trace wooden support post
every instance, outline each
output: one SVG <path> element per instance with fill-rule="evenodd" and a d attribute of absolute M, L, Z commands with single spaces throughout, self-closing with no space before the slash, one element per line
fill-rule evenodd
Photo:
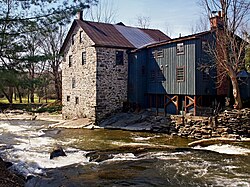
<path fill-rule="evenodd" d="M 194 97 L 194 102 L 193 100 L 194 106 L 194 116 L 196 116 L 196 111 L 197 113 L 196 109 L 197 103 L 196 104 L 196 99 L 197 99 L 195 95 Z"/>
<path fill-rule="evenodd" d="M 185 96 L 185 101 L 184 106 L 185 110 L 185 114 L 187 114 L 187 96 Z"/>

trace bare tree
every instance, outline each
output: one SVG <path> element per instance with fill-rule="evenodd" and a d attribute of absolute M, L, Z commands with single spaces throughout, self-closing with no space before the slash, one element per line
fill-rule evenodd
<path fill-rule="evenodd" d="M 141 28 L 145 28 L 143 29 L 149 28 L 150 24 L 150 17 L 140 15 L 136 17 L 137 21 L 137 26 Z"/>
<path fill-rule="evenodd" d="M 114 0 L 99 0 L 98 3 L 91 4 L 94 6 L 92 6 L 88 9 L 86 9 L 85 13 L 84 18 L 93 21 L 107 23 L 114 23 L 117 15 L 117 9 Z"/>
<path fill-rule="evenodd" d="M 238 35 L 242 36 L 243 33 L 246 33 L 250 31 L 244 30 L 245 24 L 249 22 L 250 4 L 249 0 L 202 0 L 203 5 L 206 9 L 207 12 L 211 15 L 216 13 L 216 11 L 222 11 L 216 16 L 213 17 L 216 18 L 215 22 L 217 23 L 218 27 L 213 30 L 216 34 L 216 41 L 215 48 L 211 52 L 216 62 L 218 76 L 217 80 L 223 79 L 223 77 L 228 76 L 230 79 L 232 84 L 234 101 L 234 107 L 239 109 L 242 108 L 242 102 L 240 94 L 239 85 L 237 79 L 237 75 L 240 70 L 244 67 L 244 56 L 247 42 L 238 36 Z"/>
<path fill-rule="evenodd" d="M 173 31 L 170 26 L 168 22 L 165 22 L 164 27 L 165 29 L 164 30 L 167 35 L 167 36 L 172 37 Z"/>
<path fill-rule="evenodd" d="M 194 34 L 200 32 L 206 31 L 209 30 L 208 20 L 208 16 L 207 15 L 203 15 L 201 16 L 200 16 L 198 20 L 196 22 L 191 28 L 191 33 Z"/>
<path fill-rule="evenodd" d="M 61 26 L 57 27 L 49 26 L 51 27 L 47 27 L 47 31 L 43 32 L 41 36 L 40 41 L 40 46 L 42 54 L 47 57 L 47 64 L 49 67 L 47 68 L 51 74 L 53 79 L 54 87 L 56 92 L 56 96 L 57 100 L 61 100 L 61 66 L 60 68 L 61 64 L 60 56 L 59 51 L 60 53 L 60 47 L 62 46 L 64 39 L 66 35 L 66 31 L 65 27 Z"/>

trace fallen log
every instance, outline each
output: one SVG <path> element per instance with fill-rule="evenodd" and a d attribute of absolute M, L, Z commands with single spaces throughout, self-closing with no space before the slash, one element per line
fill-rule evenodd
<path fill-rule="evenodd" d="M 215 138 L 205 139 L 194 141 L 188 144 L 189 147 L 200 146 L 204 147 L 215 144 L 227 144 L 235 142 L 250 142 L 250 138 L 232 139 L 234 138 L 222 138 L 218 137 L 220 138 Z"/>

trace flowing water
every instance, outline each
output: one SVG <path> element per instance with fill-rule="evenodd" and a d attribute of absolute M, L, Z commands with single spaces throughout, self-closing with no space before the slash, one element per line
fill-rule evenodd
<path fill-rule="evenodd" d="M 41 187 L 52 186 L 76 187 L 83 186 L 139 186 L 143 187 L 148 186 L 243 186 L 250 187 L 250 147 L 249 143 L 240 143 L 228 145 L 213 145 L 206 147 L 202 147 L 188 148 L 187 144 L 193 140 L 183 138 L 173 137 L 163 134 L 157 134 L 142 132 L 132 132 L 126 131 L 97 129 L 93 130 L 83 129 L 48 129 L 50 122 L 40 121 L 30 121 L 14 120 L 12 121 L 0 121 L 0 156 L 5 159 L 15 164 L 10 168 L 26 176 L 30 176 L 26 186 L 37 186 Z M 56 145 L 62 146 L 67 156 L 65 157 L 59 157 L 49 160 L 50 153 Z"/>

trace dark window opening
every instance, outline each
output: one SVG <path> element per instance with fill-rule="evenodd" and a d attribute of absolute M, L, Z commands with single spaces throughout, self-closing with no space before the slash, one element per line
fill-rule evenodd
<path fill-rule="evenodd" d="M 176 51 L 177 49 L 177 55 L 184 54 L 184 43 L 178 43 L 177 46 Z"/>
<path fill-rule="evenodd" d="M 72 37 L 72 45 L 74 45 L 75 41 L 76 34 L 73 34 Z"/>
<path fill-rule="evenodd" d="M 79 97 L 75 97 L 75 104 L 79 104 Z"/>
<path fill-rule="evenodd" d="M 67 96 L 67 102 L 71 101 L 70 100 L 70 96 Z"/>
<path fill-rule="evenodd" d="M 80 43 L 84 42 L 83 41 L 83 31 L 80 31 Z"/>
<path fill-rule="evenodd" d="M 72 55 L 70 55 L 69 58 L 69 67 L 72 67 Z"/>
<path fill-rule="evenodd" d="M 72 88 L 75 88 L 76 87 L 76 83 L 75 78 L 72 78 Z"/>
<path fill-rule="evenodd" d="M 124 63 L 124 52 L 122 51 L 116 51 L 116 65 L 123 65 Z"/>
<path fill-rule="evenodd" d="M 176 77 L 177 81 L 184 81 L 184 67 L 180 67 L 176 68 Z"/>
<path fill-rule="evenodd" d="M 82 52 L 82 65 L 86 64 L 86 52 L 84 52 L 86 51 Z"/>

